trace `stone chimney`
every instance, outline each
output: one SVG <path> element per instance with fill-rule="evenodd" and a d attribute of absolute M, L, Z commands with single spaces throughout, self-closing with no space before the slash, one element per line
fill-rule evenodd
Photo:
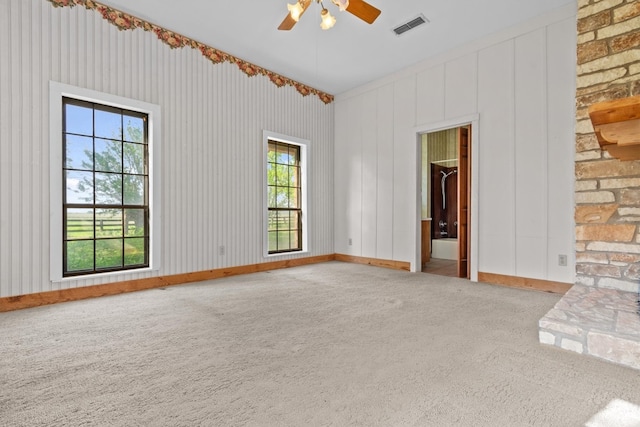
<path fill-rule="evenodd" d="M 639 291 L 640 270 L 640 160 L 622 161 L 614 158 L 600 148 L 588 115 L 588 107 L 594 103 L 640 95 L 640 0 L 578 0 L 577 40 L 576 145 L 575 170 L 576 284 L 634 292 Z"/>

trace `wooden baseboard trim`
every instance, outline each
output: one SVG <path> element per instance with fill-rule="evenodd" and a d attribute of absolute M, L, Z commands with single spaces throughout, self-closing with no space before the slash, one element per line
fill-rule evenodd
<path fill-rule="evenodd" d="M 478 281 L 510 287 L 534 290 L 552 293 L 564 294 L 574 285 L 569 283 L 550 281 L 497 274 L 478 272 Z"/>
<path fill-rule="evenodd" d="M 269 262 L 264 263 L 232 267 L 180 274 L 117 282 L 107 284 L 60 290 L 0 298 L 0 312 L 4 312 L 52 304 L 131 292 L 221 278 L 225 277 L 293 267 L 331 261 L 336 259 L 334 254 L 325 255 Z"/>
<path fill-rule="evenodd" d="M 335 260 L 338 261 L 352 263 L 362 264 L 381 267 L 393 269 L 400 270 L 410 271 L 410 263 L 408 262 L 388 260 L 372 258 L 361 257 L 342 254 L 335 254 Z"/>

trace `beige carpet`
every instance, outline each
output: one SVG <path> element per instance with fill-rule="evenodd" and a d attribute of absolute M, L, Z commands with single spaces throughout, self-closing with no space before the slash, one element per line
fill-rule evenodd
<path fill-rule="evenodd" d="M 414 274 L 371 267 L 334 262 L 6 313 L 0 313 L 0 425 L 5 426 L 389 426 L 563 426 L 606 425 L 607 413 L 621 407 L 636 409 L 640 403 L 640 372 L 538 344 L 537 321 L 560 299 L 558 295 L 519 290 L 418 273 Z"/>

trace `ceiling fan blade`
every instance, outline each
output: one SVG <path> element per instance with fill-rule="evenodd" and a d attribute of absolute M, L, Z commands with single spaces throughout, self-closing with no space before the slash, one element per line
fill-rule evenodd
<path fill-rule="evenodd" d="M 278 30 L 285 30 L 283 31 L 291 30 L 295 25 L 298 22 L 292 18 L 289 12 L 286 16 L 278 28 Z M 302 11 L 300 14 L 300 18 L 307 9 L 311 3 L 311 0 L 300 0 L 299 2 L 302 7 Z"/>
<path fill-rule="evenodd" d="M 377 18 L 380 15 L 381 11 L 363 0 L 349 0 L 349 5 L 346 10 L 355 16 L 370 24 L 372 24 Z"/>
<path fill-rule="evenodd" d="M 278 30 L 291 30 L 293 27 L 297 22 L 293 19 L 289 13 L 288 13 L 278 28 Z"/>

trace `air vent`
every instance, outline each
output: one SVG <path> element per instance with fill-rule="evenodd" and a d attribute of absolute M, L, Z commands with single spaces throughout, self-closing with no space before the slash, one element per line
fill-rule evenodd
<path fill-rule="evenodd" d="M 421 14 L 416 17 L 405 23 L 393 29 L 394 33 L 399 36 L 425 23 L 429 22 L 425 17 Z"/>

